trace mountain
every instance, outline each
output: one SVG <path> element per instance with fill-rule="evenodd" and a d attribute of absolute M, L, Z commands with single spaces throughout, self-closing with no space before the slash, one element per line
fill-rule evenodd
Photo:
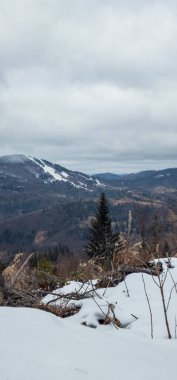
<path fill-rule="evenodd" d="M 129 188 L 129 190 L 135 189 L 150 190 L 154 189 L 160 186 L 163 186 L 167 188 L 172 188 L 177 189 L 177 168 L 168 168 L 170 169 L 156 170 L 152 170 L 144 171 L 136 173 L 124 174 L 117 174 L 109 173 L 95 174 L 94 177 L 105 182 L 103 183 L 114 187 L 124 186 Z"/>
<path fill-rule="evenodd" d="M 118 177 L 120 176 L 120 174 L 108 173 L 110 172 L 106 173 L 108 172 L 104 173 L 101 173 L 95 174 L 92 176 L 98 179 L 99 178 L 101 180 L 109 180 L 107 181 L 111 180 L 115 180 L 119 178 Z"/>
<path fill-rule="evenodd" d="M 134 189 L 151 190 L 161 186 L 177 189 L 177 168 L 172 168 L 161 170 L 150 170 L 137 173 L 125 174 L 104 173 L 96 174 L 92 176 L 76 171 L 69 170 L 57 164 L 52 163 L 44 159 L 40 159 L 27 155 L 18 154 L 20 155 L 9 155 L 0 157 L 0 190 L 12 191 L 29 190 L 37 189 L 43 192 L 48 191 L 58 192 L 58 193 L 69 196 L 70 195 L 89 196 L 89 193 L 96 193 L 103 189 L 108 192 L 116 188 L 126 187 L 130 190 Z"/>
<path fill-rule="evenodd" d="M 48 249 L 51 245 L 58 244 L 67 246 L 72 250 L 80 252 L 86 242 L 90 221 L 97 209 L 97 204 L 100 193 L 104 191 L 109 201 L 110 215 L 112 219 L 114 231 L 119 230 L 126 233 L 128 214 L 131 209 L 132 215 L 132 232 L 136 237 L 138 223 L 137 210 L 148 213 L 152 220 L 153 215 L 157 215 L 160 222 L 163 226 L 164 238 L 170 233 L 177 232 L 177 169 L 168 169 L 157 171 L 146 171 L 134 174 L 118 175 L 106 173 L 90 176 L 86 174 L 69 170 L 57 164 L 53 164 L 47 160 L 20 154 L 0 157 L 0 251 L 16 252 L 20 250 L 27 251 Z"/>
<path fill-rule="evenodd" d="M 97 187 L 102 186 L 101 182 L 97 179 L 82 173 L 76 171 L 72 171 L 65 168 L 57 164 L 54 164 L 46 160 L 19 154 L 21 155 L 13 155 L 0 157 L 0 180 L 2 187 L 7 189 L 9 188 L 15 190 L 29 186 L 49 185 L 62 190 L 62 189 L 66 191 L 67 189 L 71 190 L 72 188 L 81 190 L 86 191 L 92 191 L 97 189 Z"/>
<path fill-rule="evenodd" d="M 9 252 L 14 252 L 19 250 L 38 249 L 55 244 L 59 244 L 66 245 L 75 250 L 82 248 L 85 234 L 85 217 L 95 212 L 94 206 L 95 202 L 89 202 L 93 198 L 97 199 L 104 186 L 99 180 L 83 173 L 69 170 L 57 164 L 55 164 L 43 159 L 20 154 L 0 157 L 0 250 L 6 250 Z"/>

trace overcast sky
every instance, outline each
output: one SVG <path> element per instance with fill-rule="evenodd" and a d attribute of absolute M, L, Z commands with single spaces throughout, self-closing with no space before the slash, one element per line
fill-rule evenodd
<path fill-rule="evenodd" d="M 171 0 L 16 0 L 0 0 L 0 155 L 16 153 L 24 153 L 53 161 L 69 168 L 91 173 L 109 171 L 117 173 L 137 171 L 147 169 L 172 167 L 177 166 L 177 0 Z"/>

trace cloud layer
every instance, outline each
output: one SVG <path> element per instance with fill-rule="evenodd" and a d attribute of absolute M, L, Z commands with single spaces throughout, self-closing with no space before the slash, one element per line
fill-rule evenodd
<path fill-rule="evenodd" d="M 107 171 L 126 172 L 152 168 L 161 168 L 169 166 L 177 166 L 177 109 L 176 105 L 177 93 L 177 6 L 176 1 L 151 0 L 147 1 L 139 0 L 74 0 L 1 0 L 0 7 L 0 154 L 26 153 L 51 160 L 74 169 L 90 172 Z"/>

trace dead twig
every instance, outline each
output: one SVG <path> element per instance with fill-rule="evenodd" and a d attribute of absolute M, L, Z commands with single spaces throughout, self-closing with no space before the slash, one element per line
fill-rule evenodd
<path fill-rule="evenodd" d="M 143 274 L 142 273 L 142 277 L 144 288 L 145 293 L 149 309 L 150 316 L 151 328 L 151 337 L 153 340 L 153 322 L 152 311 L 149 298 L 146 290 L 146 286 Z"/>

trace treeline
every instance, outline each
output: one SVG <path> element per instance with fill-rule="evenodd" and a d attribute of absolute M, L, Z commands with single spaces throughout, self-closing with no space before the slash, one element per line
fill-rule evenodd
<path fill-rule="evenodd" d="M 52 246 L 49 249 L 42 252 L 35 252 L 30 261 L 30 267 L 33 268 L 37 268 L 40 266 L 41 262 L 51 262 L 52 264 L 56 264 L 59 260 L 65 256 L 66 257 L 73 257 L 73 252 L 71 252 L 67 246 L 63 246 L 60 244 L 56 244 Z"/>
<path fill-rule="evenodd" d="M 50 203 L 45 202 L 48 206 L 39 210 L 25 215 L 22 213 L 20 217 L 1 222 L 0 233 L 0 248 L 13 251 L 22 250 L 28 251 L 40 249 L 41 250 L 55 242 L 63 245 L 65 244 L 69 246 L 71 250 L 81 250 L 87 240 L 89 228 L 89 219 L 94 216 L 97 208 L 96 199 L 93 200 L 83 200 L 63 203 L 64 201 L 51 207 Z M 113 232 L 121 232 L 125 234 L 128 232 L 128 216 L 130 211 L 132 216 L 131 225 L 131 234 L 135 237 L 140 234 L 142 229 L 141 215 L 148 215 L 148 224 L 146 219 L 146 233 L 149 237 L 151 233 L 151 226 L 154 216 L 157 215 L 159 224 L 163 225 L 163 229 L 164 233 L 169 233 L 173 226 L 169 223 L 167 215 L 168 213 L 168 207 L 163 206 L 159 207 L 154 207 L 153 205 L 137 204 L 137 202 L 117 203 L 111 200 L 109 207 Z M 40 246 L 35 243 L 35 237 L 39 231 L 45 231 L 45 238 Z"/>

